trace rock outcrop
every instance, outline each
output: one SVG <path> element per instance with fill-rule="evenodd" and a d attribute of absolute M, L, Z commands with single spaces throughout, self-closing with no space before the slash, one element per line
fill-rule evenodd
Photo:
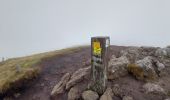
<path fill-rule="evenodd" d="M 66 84 L 69 80 L 71 75 L 68 73 L 66 73 L 61 79 L 61 81 L 57 84 L 55 85 L 51 93 L 52 98 L 53 96 L 57 96 L 59 94 L 63 93 L 65 89 Z"/>
<path fill-rule="evenodd" d="M 89 75 L 90 75 L 90 71 L 91 67 L 86 67 L 88 68 L 82 68 L 78 70 L 73 74 L 68 82 L 67 82 L 66 87 L 67 91 L 69 89 L 76 84 L 81 81 L 86 77 Z"/>

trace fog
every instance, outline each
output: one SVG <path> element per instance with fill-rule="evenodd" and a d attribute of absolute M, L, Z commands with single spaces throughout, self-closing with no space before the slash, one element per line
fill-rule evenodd
<path fill-rule="evenodd" d="M 78 45 L 83 45 L 90 44 L 90 40 L 92 36 L 110 36 L 112 45 L 116 45 L 151 46 L 155 46 L 164 47 L 170 44 L 170 5 L 170 0 L 0 0 L 0 58 L 3 57 L 7 58 L 24 56 L 48 51 L 55 50 Z"/>

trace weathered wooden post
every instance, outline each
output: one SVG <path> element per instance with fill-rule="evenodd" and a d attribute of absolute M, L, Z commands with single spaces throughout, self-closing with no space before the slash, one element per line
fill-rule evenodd
<path fill-rule="evenodd" d="M 91 72 L 92 78 L 91 86 L 90 87 L 91 89 L 99 94 L 103 94 L 106 88 L 107 78 L 107 73 L 108 59 L 108 55 L 110 43 L 110 38 L 108 37 L 92 37 L 91 40 L 91 56 L 92 62 L 91 66 L 92 70 Z"/>

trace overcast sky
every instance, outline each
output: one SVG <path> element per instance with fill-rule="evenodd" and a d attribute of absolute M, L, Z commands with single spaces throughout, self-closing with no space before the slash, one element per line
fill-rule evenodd
<path fill-rule="evenodd" d="M 139 46 L 143 45 L 148 46 L 157 46 L 164 47 L 170 43 L 170 0 L 0 0 L 0 57 L 15 57 L 22 56 L 48 51 L 59 49 L 76 45 L 90 44 L 90 36 L 110 36 L 111 40 L 111 44 L 116 45 L 135 45 Z"/>

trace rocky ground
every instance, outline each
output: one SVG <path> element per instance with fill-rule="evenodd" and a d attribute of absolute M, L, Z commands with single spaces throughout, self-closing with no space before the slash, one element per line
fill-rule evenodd
<path fill-rule="evenodd" d="M 110 57 L 108 71 L 108 79 L 107 88 L 104 94 L 100 95 L 93 91 L 88 89 L 88 85 L 90 77 L 90 69 L 91 71 L 90 63 L 91 59 L 90 52 L 90 47 L 84 48 L 78 51 L 68 54 L 61 55 L 52 57 L 48 59 L 44 59 L 41 64 L 42 71 L 38 78 L 32 81 L 30 85 L 19 90 L 12 95 L 8 95 L 4 96 L 3 100 L 170 100 L 170 57 L 170 48 L 140 47 L 131 47 L 111 46 L 110 51 Z"/>

